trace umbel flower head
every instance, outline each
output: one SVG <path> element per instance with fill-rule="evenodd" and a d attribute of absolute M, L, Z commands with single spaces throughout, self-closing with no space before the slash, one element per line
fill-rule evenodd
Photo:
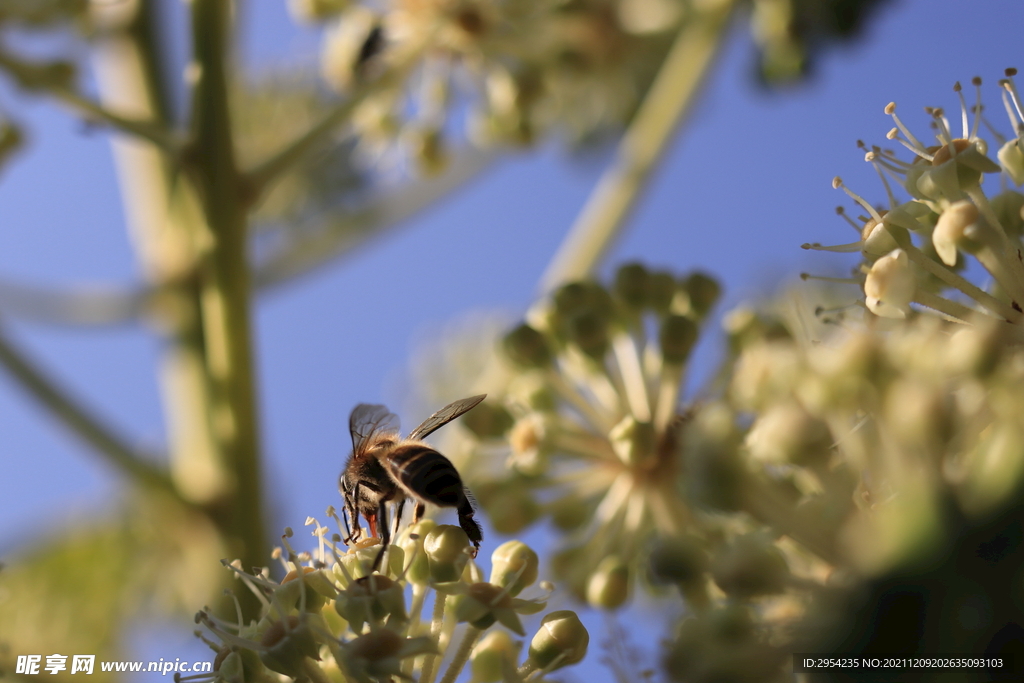
<path fill-rule="evenodd" d="M 860 252 L 862 260 L 848 281 L 863 288 L 865 307 L 880 318 L 905 318 L 914 311 L 928 311 L 966 323 L 982 316 L 1019 326 L 1024 320 L 1024 262 L 1020 260 L 1024 196 L 1012 187 L 1024 183 L 1024 107 L 1015 82 L 1016 70 L 1008 68 L 1000 84 L 1003 108 L 1009 120 L 1011 135 L 1006 137 L 983 115 L 981 78 L 972 79 L 976 102 L 969 107 L 959 82 L 953 87 L 959 99 L 959 127 L 951 122 L 943 108 L 927 108 L 936 144 L 923 143 L 897 114 L 895 102 L 884 107 L 895 125 L 886 136 L 914 154 L 908 162 L 891 150 L 859 143 L 881 178 L 887 197 L 887 208 L 877 208 L 845 186 L 838 177 L 833 183 L 857 203 L 864 213 L 854 220 L 841 208 L 836 211 L 859 232 L 857 242 L 829 247 L 807 243 L 804 248 L 841 252 Z M 982 265 L 987 282 L 975 281 L 963 271 L 970 258 Z M 1001 174 L 998 188 L 984 181 L 986 174 Z M 994 140 L 994 145 L 980 135 L 982 123 Z M 907 194 L 901 199 L 893 188 L 893 182 Z"/>
<path fill-rule="evenodd" d="M 429 682 L 444 669 L 442 681 L 453 683 L 469 662 L 476 680 L 522 681 L 532 673 L 549 671 L 581 661 L 587 650 L 588 634 L 571 612 L 552 612 L 542 620 L 525 660 L 507 632 L 523 637 L 527 634 L 520 616 L 537 614 L 545 609 L 546 597 L 522 598 L 517 595 L 536 581 L 538 557 L 520 541 L 507 542 L 493 553 L 491 582 L 485 582 L 470 553 L 471 545 L 460 528 L 423 522 L 405 530 L 399 542 L 384 551 L 376 539 L 366 539 L 341 553 L 339 533 L 327 540 L 328 529 L 309 519 L 319 543 L 318 553 L 295 554 L 289 545 L 290 529 L 282 538 L 284 547 L 274 551 L 287 573 L 279 583 L 265 570 L 248 575 L 235 565 L 227 565 L 263 603 L 260 617 L 244 624 L 239 606 L 234 622 L 214 616 L 205 608 L 195 618 L 213 638 L 202 637 L 216 653 L 213 674 L 176 679 L 180 681 L 220 681 L 238 683 L 285 679 L 384 683 L 399 679 Z M 369 573 L 378 553 L 387 552 L 383 573 Z M 428 599 L 433 603 L 432 618 L 425 620 L 421 616 Z M 432 568 L 426 571 L 416 563 L 425 558 Z M 444 581 L 431 579 L 431 571 L 443 575 Z"/>
<path fill-rule="evenodd" d="M 445 164 L 451 109 L 469 102 L 468 133 L 476 144 L 530 144 L 553 128 L 562 130 L 575 140 L 625 124 L 652 78 L 684 13 L 680 7 L 663 0 L 632 0 L 619 6 L 599 0 L 568 3 L 545 0 L 396 0 L 365 4 L 327 0 L 296 0 L 291 5 L 299 19 L 325 24 L 321 69 L 326 82 L 338 92 L 367 94 L 354 113 L 354 122 L 366 142 L 381 148 L 399 140 L 422 170 L 435 172 Z"/>
<path fill-rule="evenodd" d="M 511 534 L 548 512 L 556 525 L 584 540 L 567 548 L 555 565 L 578 595 L 601 607 L 614 608 L 626 602 L 638 568 L 638 560 L 652 535 L 679 535 L 687 526 L 691 514 L 682 496 L 679 438 L 683 420 L 679 403 L 687 363 L 701 326 L 719 295 L 719 284 L 699 272 L 679 279 L 668 272 L 653 272 L 638 263 L 620 267 L 610 287 L 591 280 L 563 285 L 504 337 L 503 352 L 516 371 L 501 402 L 484 403 L 464 424 L 482 437 L 499 437 L 512 448 L 507 467 L 472 483 L 496 528 Z"/>

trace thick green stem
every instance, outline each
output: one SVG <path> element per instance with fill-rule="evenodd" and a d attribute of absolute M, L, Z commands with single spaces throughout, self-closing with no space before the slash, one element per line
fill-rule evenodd
<path fill-rule="evenodd" d="M 479 629 L 470 625 L 465 632 L 458 648 L 445 674 L 439 683 L 455 683 L 456 678 L 459 676 L 468 660 L 473 647 L 482 631 Z"/>
<path fill-rule="evenodd" d="M 727 26 L 733 3 L 727 1 L 714 8 L 695 15 L 684 23 L 660 70 L 619 145 L 616 159 L 603 175 L 542 278 L 540 285 L 542 292 L 549 292 L 561 284 L 586 277 L 601 259 L 623 227 L 657 163 L 670 146 L 671 138 L 713 61 Z"/>
<path fill-rule="evenodd" d="M 233 496 L 226 502 L 219 522 L 236 546 L 232 549 L 241 559 L 244 567 L 264 566 L 267 557 L 261 494 L 261 473 L 250 313 L 250 277 L 247 248 L 247 194 L 236 163 L 228 99 L 228 62 L 232 9 L 230 0 L 192 0 L 192 33 L 198 77 L 192 96 L 191 129 L 193 137 L 184 156 L 187 170 L 196 188 L 207 231 L 200 274 L 202 282 L 201 305 L 207 368 L 212 400 L 210 417 L 221 457 L 235 478 Z M 252 611 L 247 618 L 256 613 L 254 601 L 245 606 Z"/>

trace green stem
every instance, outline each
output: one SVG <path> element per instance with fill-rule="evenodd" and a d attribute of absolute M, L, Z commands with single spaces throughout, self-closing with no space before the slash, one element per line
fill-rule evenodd
<path fill-rule="evenodd" d="M 439 646 L 440 636 L 443 624 L 447 595 L 435 591 L 433 613 L 430 632 L 431 636 Z M 419 679 L 420 683 L 433 683 L 435 675 L 434 666 L 437 660 L 437 655 L 433 654 L 429 654 L 425 656 Z"/>
<path fill-rule="evenodd" d="M 658 162 L 670 146 L 672 134 L 691 103 L 700 84 L 708 72 L 725 33 L 733 2 L 723 2 L 721 6 L 697 15 L 684 23 L 661 68 L 618 147 L 616 159 L 601 178 L 539 283 L 542 292 L 549 292 L 561 284 L 586 277 L 604 255 L 622 228 Z"/>
<path fill-rule="evenodd" d="M 229 0 L 192 0 L 192 36 L 199 76 L 192 94 L 191 128 L 193 137 L 184 156 L 188 173 L 196 187 L 207 231 L 202 276 L 201 304 L 207 371 L 211 389 L 211 421 L 222 459 L 233 476 L 235 489 L 218 522 L 236 544 L 233 549 L 246 568 L 264 565 L 267 557 L 261 491 L 261 469 L 250 323 L 250 277 L 247 246 L 247 206 L 243 180 L 236 164 L 228 97 L 228 65 L 232 4 Z M 255 602 L 248 602 L 246 619 L 256 615 Z"/>
<path fill-rule="evenodd" d="M 269 186 L 275 180 L 299 162 L 306 154 L 315 149 L 334 133 L 339 126 L 349 120 L 354 110 L 371 95 L 382 91 L 400 82 L 408 67 L 404 66 L 397 66 L 386 73 L 371 81 L 360 83 L 349 95 L 347 99 L 326 115 L 314 126 L 246 173 L 247 185 L 250 189 L 253 197 L 259 197 Z"/>
<path fill-rule="evenodd" d="M 114 113 L 100 104 L 83 96 L 67 84 L 59 80 L 53 80 L 46 77 L 47 65 L 34 64 L 20 59 L 0 49 L 0 67 L 4 70 L 25 90 L 43 90 L 88 120 L 101 122 L 109 125 L 118 130 L 149 141 L 171 154 L 176 154 L 179 147 L 174 135 L 158 121 L 131 118 Z"/>
<path fill-rule="evenodd" d="M 465 632 L 458 648 L 445 674 L 439 683 L 455 683 L 456 679 L 463 669 L 468 660 L 473 647 L 482 631 L 475 627 L 470 625 Z"/>
<path fill-rule="evenodd" d="M 0 364 L 20 386 L 77 436 L 115 467 L 137 482 L 163 490 L 180 500 L 180 496 L 167 475 L 162 469 L 147 461 L 146 457 L 129 446 L 127 441 L 71 397 L 68 393 L 43 371 L 0 331 Z"/>

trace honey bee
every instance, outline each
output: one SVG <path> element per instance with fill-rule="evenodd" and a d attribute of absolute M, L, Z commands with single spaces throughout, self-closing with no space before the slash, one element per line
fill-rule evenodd
<path fill-rule="evenodd" d="M 346 533 L 345 543 L 350 545 L 361 538 L 360 515 L 367 520 L 371 537 L 381 537 L 383 549 L 389 545 L 392 533 L 387 516 L 388 503 L 395 503 L 395 534 L 398 529 L 406 499 L 415 501 L 414 523 L 420 520 L 428 503 L 442 507 L 456 507 L 460 525 L 474 545 L 474 557 L 482 540 L 482 527 L 474 520 L 475 502 L 452 462 L 421 439 L 478 405 L 487 395 L 478 395 L 453 402 L 433 414 L 403 439 L 399 435 L 399 420 L 385 406 L 376 404 L 359 404 L 352 411 L 349 422 L 353 450 L 339 478 L 339 489 L 344 500 Z M 374 571 L 381 561 L 383 550 L 374 561 Z"/>

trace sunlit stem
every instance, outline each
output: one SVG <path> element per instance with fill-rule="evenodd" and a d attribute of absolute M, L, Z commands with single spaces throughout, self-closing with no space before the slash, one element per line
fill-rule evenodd
<path fill-rule="evenodd" d="M 956 320 L 966 322 L 972 317 L 983 314 L 962 304 L 931 293 L 920 289 L 915 293 L 914 301 L 922 305 L 940 312 Z"/>
<path fill-rule="evenodd" d="M 585 278 L 600 260 L 623 227 L 649 176 L 670 144 L 672 134 L 690 105 L 722 42 L 734 2 L 727 0 L 706 11 L 693 13 L 685 22 L 626 133 L 619 144 L 615 160 L 603 175 L 541 279 L 538 287 L 544 295 L 564 283 Z"/>
<path fill-rule="evenodd" d="M 430 634 L 433 640 L 440 646 L 440 639 L 444 618 L 447 596 L 441 593 L 435 592 L 433 614 L 431 623 Z M 425 656 L 419 679 L 419 683 L 433 683 L 434 679 L 436 675 L 435 666 L 438 655 L 434 654 L 429 654 Z"/>
<path fill-rule="evenodd" d="M 676 413 L 685 370 L 685 364 L 667 364 L 662 365 L 658 387 L 658 391 L 653 425 L 656 434 L 663 434 Z"/>
<path fill-rule="evenodd" d="M 648 422 L 651 418 L 651 409 L 646 382 L 644 377 L 639 354 L 636 345 L 631 337 L 626 332 L 617 332 L 612 339 L 612 348 L 622 377 L 623 389 L 630 406 L 633 416 L 640 422 Z"/>
<path fill-rule="evenodd" d="M 452 660 L 449 665 L 447 671 L 439 683 L 455 683 L 456 679 L 463 669 L 469 658 L 473 647 L 482 631 L 470 624 L 463 636 Z"/>

